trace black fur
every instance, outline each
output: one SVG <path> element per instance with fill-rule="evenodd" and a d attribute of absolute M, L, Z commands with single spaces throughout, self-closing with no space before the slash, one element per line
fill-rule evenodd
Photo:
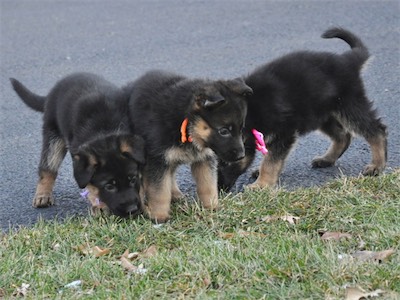
<path fill-rule="evenodd" d="M 150 216 L 160 222 L 165 221 L 168 217 L 169 205 L 172 197 L 179 196 L 180 192 L 175 185 L 173 177 L 175 170 L 179 164 L 187 163 L 191 164 L 198 187 L 198 193 L 203 188 L 206 181 L 210 181 L 209 196 L 198 195 L 204 207 L 214 206 L 216 199 L 202 200 L 208 197 L 218 197 L 215 154 L 224 161 L 235 161 L 244 157 L 244 150 L 242 132 L 246 111 L 246 97 L 252 93 L 251 89 L 240 79 L 215 81 L 198 79 L 188 79 L 182 76 L 160 71 L 151 71 L 140 78 L 135 82 L 130 101 L 130 114 L 134 130 L 146 140 L 147 162 L 144 173 L 144 181 L 150 188 L 145 188 L 149 209 Z M 192 143 L 181 143 L 180 124 L 188 117 L 188 133 L 193 139 Z M 157 196 L 157 200 L 153 200 L 152 189 L 158 189 L 163 196 Z M 159 202 L 166 207 L 157 212 L 156 202 Z M 172 183 L 165 184 L 166 177 L 171 177 Z"/>
<path fill-rule="evenodd" d="M 141 202 L 139 198 L 140 178 L 140 170 L 145 161 L 144 152 L 144 142 L 142 138 L 131 134 L 128 116 L 128 101 L 130 90 L 119 88 L 97 75 L 86 73 L 77 73 L 66 77 L 56 84 L 46 97 L 36 95 L 15 79 L 10 79 L 15 91 L 28 106 L 37 111 L 44 112 L 43 121 L 43 144 L 39 170 L 40 178 L 33 203 L 34 207 L 43 207 L 53 204 L 52 188 L 60 165 L 68 149 L 71 154 L 73 161 L 74 176 L 80 188 L 91 185 L 97 188 L 100 200 L 105 203 L 112 213 L 121 216 L 126 216 L 139 213 L 141 209 Z"/>
<path fill-rule="evenodd" d="M 260 169 L 260 176 L 264 165 L 264 178 L 256 181 L 255 186 L 274 185 L 278 178 L 267 179 L 269 173 L 280 173 L 282 165 L 297 137 L 318 129 L 328 135 L 332 140 L 332 151 L 313 160 L 313 167 L 327 167 L 333 165 L 348 147 L 351 141 L 352 133 L 358 134 L 364 137 L 372 147 L 373 162 L 364 169 L 364 175 L 377 175 L 384 169 L 386 161 L 386 126 L 382 124 L 365 93 L 360 73 L 362 67 L 369 57 L 369 52 L 361 40 L 349 31 L 339 28 L 333 28 L 326 31 L 321 37 L 328 38 L 340 38 L 349 44 L 352 49 L 340 55 L 331 53 L 302 51 L 286 55 L 258 68 L 245 78 L 245 82 L 253 89 L 254 95 L 248 100 L 248 111 L 245 134 L 246 142 L 246 156 L 245 161 L 232 164 L 221 163 L 219 170 L 219 187 L 229 189 L 235 182 L 238 176 L 243 173 L 252 162 L 255 152 L 255 142 L 250 130 L 254 128 L 263 133 L 269 152 L 265 158 Z M 276 167 L 276 172 L 271 169 Z"/>

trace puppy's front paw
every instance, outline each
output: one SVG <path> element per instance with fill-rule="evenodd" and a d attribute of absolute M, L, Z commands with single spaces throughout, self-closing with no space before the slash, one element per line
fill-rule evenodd
<path fill-rule="evenodd" d="M 335 162 L 330 161 L 326 159 L 323 157 L 315 157 L 312 161 L 312 168 L 324 168 L 333 166 Z"/>
<path fill-rule="evenodd" d="M 377 176 L 383 171 L 383 167 L 380 167 L 374 164 L 368 164 L 364 169 L 362 173 L 365 176 Z"/>
<path fill-rule="evenodd" d="M 184 199 L 184 194 L 178 189 L 176 190 L 172 190 L 171 196 L 172 201 L 176 202 L 182 199 L 183 197 Z"/>
<path fill-rule="evenodd" d="M 202 207 L 208 210 L 217 210 L 219 207 L 219 203 L 218 199 L 212 199 L 214 200 L 206 201 L 201 201 L 202 205 Z"/>
<path fill-rule="evenodd" d="M 33 203 L 32 202 L 33 207 L 40 208 L 46 207 L 50 206 L 54 204 L 54 199 L 52 194 L 42 194 L 38 195 L 38 194 L 34 196 Z"/>
<path fill-rule="evenodd" d="M 162 224 L 167 222 L 170 218 L 169 212 L 167 211 L 163 211 L 159 210 L 159 211 L 150 210 L 148 206 L 144 204 L 143 209 L 143 210 L 146 216 L 155 224 Z"/>
<path fill-rule="evenodd" d="M 262 186 L 256 182 L 255 182 L 251 184 L 247 184 L 249 185 L 245 186 L 245 189 L 247 189 L 251 191 L 262 189 L 265 186 Z"/>

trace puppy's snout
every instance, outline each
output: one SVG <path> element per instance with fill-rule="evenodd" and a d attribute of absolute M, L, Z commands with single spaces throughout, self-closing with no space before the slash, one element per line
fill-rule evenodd
<path fill-rule="evenodd" d="M 231 156 L 232 156 L 234 161 L 236 161 L 244 158 L 245 156 L 245 151 L 243 147 L 242 148 L 232 149 L 231 152 Z"/>
<path fill-rule="evenodd" d="M 141 208 L 139 204 L 137 203 L 127 203 L 120 205 L 118 209 L 121 213 L 122 215 L 127 216 L 133 216 L 137 215 L 141 213 Z"/>
<path fill-rule="evenodd" d="M 126 208 L 126 212 L 130 214 L 131 214 L 139 210 L 139 208 L 137 204 L 132 204 L 127 207 Z"/>

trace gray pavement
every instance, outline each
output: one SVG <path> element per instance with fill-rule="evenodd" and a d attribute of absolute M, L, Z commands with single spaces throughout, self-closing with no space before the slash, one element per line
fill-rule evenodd
<path fill-rule="evenodd" d="M 399 48 L 400 42 L 399 1 L 252 1 L 248 0 L 202 1 L 173 0 L 169 1 L 27 1 L 1 0 L 0 5 L 1 48 L 0 149 L 0 226 L 2 230 L 23 225 L 31 225 L 40 217 L 44 219 L 62 218 L 68 215 L 88 214 L 87 202 L 80 198 L 78 188 L 74 181 L 69 156 L 63 163 L 55 188 L 56 206 L 36 210 L 30 206 L 37 179 L 37 168 L 41 145 L 41 115 L 25 106 L 11 89 L 8 78 L 15 76 L 35 92 L 46 94 L 57 80 L 74 71 L 88 71 L 100 74 L 120 86 L 134 79 L 150 69 L 165 69 L 193 77 L 228 78 L 245 74 L 257 66 L 291 51 L 303 49 L 340 52 L 347 50 L 348 46 L 340 40 L 324 40 L 319 37 L 329 26 L 340 26 L 350 29 L 360 36 L 369 48 L 374 57 L 363 74 L 368 95 L 373 100 L 389 130 L 388 172 L 400 166 L 400 95 Z M 334 168 L 312 170 L 309 163 L 315 155 L 323 153 L 329 144 L 327 138 L 314 132 L 299 141 L 295 150 L 291 153 L 281 179 L 281 186 L 291 189 L 301 186 L 319 185 L 340 176 L 357 176 L 370 159 L 369 147 L 361 138 L 356 139 Z M 192 196 L 195 190 L 187 168 L 179 169 L 178 182 L 185 193 Z M 249 172 L 241 177 L 235 190 L 240 191 L 249 181 Z"/>

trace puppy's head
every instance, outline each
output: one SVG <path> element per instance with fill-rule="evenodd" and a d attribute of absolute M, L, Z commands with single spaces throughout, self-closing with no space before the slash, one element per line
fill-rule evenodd
<path fill-rule="evenodd" d="M 212 149 L 221 160 L 230 162 L 239 160 L 244 157 L 245 153 L 242 136 L 242 131 L 247 111 L 247 103 L 246 98 L 252 95 L 252 89 L 244 83 L 241 77 L 233 80 L 219 81 L 212 82 L 199 87 L 195 93 L 194 98 L 193 107 L 190 118 L 191 135 L 194 143 L 201 147 L 208 147 Z"/>
<path fill-rule="evenodd" d="M 140 197 L 141 179 L 141 171 L 142 167 L 145 162 L 145 156 L 144 143 L 143 139 L 137 136 L 115 134 L 96 139 L 93 141 L 82 146 L 77 152 L 72 154 L 73 162 L 74 176 L 80 188 L 84 188 L 89 184 L 97 188 L 99 200 L 105 203 L 111 212 L 116 215 L 123 217 L 140 214 L 142 209 Z"/>

